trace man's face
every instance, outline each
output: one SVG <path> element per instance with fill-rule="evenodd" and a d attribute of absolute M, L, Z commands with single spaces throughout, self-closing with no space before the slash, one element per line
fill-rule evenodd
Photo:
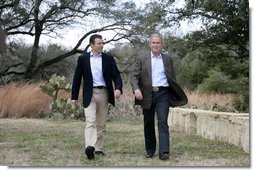
<path fill-rule="evenodd" d="M 98 38 L 96 38 L 94 44 L 91 44 L 91 47 L 93 51 L 97 53 L 101 53 L 103 49 L 104 44 L 102 39 Z"/>
<path fill-rule="evenodd" d="M 156 54 L 160 53 L 162 48 L 162 42 L 160 38 L 158 37 L 153 37 L 150 42 L 150 45 L 149 45 L 151 49 L 152 52 Z"/>

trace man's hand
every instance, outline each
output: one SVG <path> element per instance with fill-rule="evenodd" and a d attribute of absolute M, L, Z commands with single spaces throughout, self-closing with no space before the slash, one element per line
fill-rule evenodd
<path fill-rule="evenodd" d="M 141 90 L 137 89 L 134 91 L 135 97 L 137 100 L 142 100 L 143 98 Z"/>
<path fill-rule="evenodd" d="M 77 100 L 71 100 L 71 103 L 72 107 L 76 107 L 77 105 Z"/>
<path fill-rule="evenodd" d="M 115 90 L 114 93 L 116 98 L 119 98 L 121 95 L 121 91 L 119 90 Z"/>

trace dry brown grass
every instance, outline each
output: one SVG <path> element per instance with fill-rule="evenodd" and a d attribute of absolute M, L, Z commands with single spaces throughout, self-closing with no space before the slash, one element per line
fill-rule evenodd
<path fill-rule="evenodd" d="M 0 118 L 8 118 L 33 117 L 31 118 L 39 117 L 43 113 L 50 113 L 49 105 L 51 100 L 49 96 L 41 92 L 39 85 L 42 83 L 32 84 L 26 84 L 18 85 L 14 83 L 7 85 L 0 88 Z M 232 105 L 233 95 L 229 94 L 201 94 L 197 92 L 187 92 L 188 100 L 189 98 L 189 103 L 183 107 L 191 108 L 194 106 L 200 108 L 205 105 L 212 106 L 216 104 L 223 106 L 231 107 Z M 132 109 L 134 102 L 134 97 L 130 86 L 125 86 L 123 90 L 123 94 L 117 101 L 116 108 L 121 108 L 120 114 L 127 113 L 132 116 L 136 112 Z M 59 94 L 59 98 L 70 98 L 70 94 L 60 90 Z M 81 98 L 81 91 L 80 93 L 80 100 Z"/>
<path fill-rule="evenodd" d="M 225 106 L 232 107 L 232 104 L 234 95 L 230 94 L 226 94 L 210 93 L 199 93 L 196 91 L 194 92 L 186 92 L 186 93 L 188 97 L 189 101 L 187 105 L 188 108 L 193 108 L 191 107 L 195 106 L 199 108 L 199 107 L 204 105 L 208 105 L 212 106 L 216 104 L 221 106 Z"/>
<path fill-rule="evenodd" d="M 191 108 L 194 106 L 198 107 L 198 108 L 204 105 L 207 105 L 212 106 L 215 104 L 222 106 L 227 106 L 232 107 L 232 103 L 234 95 L 232 94 L 228 94 L 210 93 L 200 93 L 196 91 L 192 92 L 185 91 L 189 101 L 188 100 L 188 104 L 184 107 Z M 121 101 L 127 101 L 134 97 L 131 88 L 128 86 L 126 86 L 123 91 L 124 91 L 124 93 L 120 100 Z"/>
<path fill-rule="evenodd" d="M 13 118 L 28 117 L 39 117 L 40 114 L 49 112 L 49 108 L 50 98 L 46 94 L 42 93 L 39 87 L 39 84 L 26 84 L 18 85 L 14 83 L 10 84 L 0 88 L 0 118 L 6 118 L 6 117 L 10 118 L 15 117 Z"/>

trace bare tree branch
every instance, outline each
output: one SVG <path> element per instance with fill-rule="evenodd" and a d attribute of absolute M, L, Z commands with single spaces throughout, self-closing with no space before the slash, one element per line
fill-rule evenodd
<path fill-rule="evenodd" d="M 22 72 L 24 74 L 24 70 L 23 72 L 12 71 L 8 71 L 12 68 L 14 68 L 20 66 L 25 64 L 21 62 L 20 62 L 19 63 L 9 66 L 2 72 L 0 74 L 2 76 L 10 75 L 11 74 L 15 74 L 19 73 L 21 76 Z"/>

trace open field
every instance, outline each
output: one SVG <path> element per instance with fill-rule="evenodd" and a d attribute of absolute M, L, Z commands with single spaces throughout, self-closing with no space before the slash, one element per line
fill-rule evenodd
<path fill-rule="evenodd" d="M 241 149 L 231 145 L 216 141 L 205 139 L 195 135 L 188 135 L 175 132 L 171 132 L 171 157 L 169 161 L 162 161 L 158 159 L 158 149 L 154 160 L 147 160 L 145 157 L 144 144 L 143 125 L 142 121 L 112 121 L 107 123 L 107 128 L 108 132 L 105 147 L 106 156 L 98 157 L 91 161 L 87 159 L 84 150 L 84 135 L 85 121 L 65 120 L 27 119 L 0 119 L 0 165 L 11 166 L 67 166 L 92 167 L 135 166 L 163 167 L 190 166 L 209 166 L 246 167 L 250 167 L 250 155 L 246 153 Z"/>

